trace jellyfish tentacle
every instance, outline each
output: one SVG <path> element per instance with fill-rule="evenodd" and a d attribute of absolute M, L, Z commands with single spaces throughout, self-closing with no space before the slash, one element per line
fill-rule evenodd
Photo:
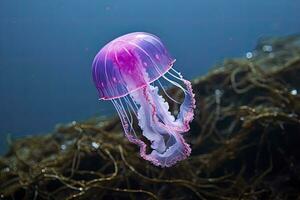
<path fill-rule="evenodd" d="M 135 144 L 139 146 L 140 150 L 140 153 L 141 157 L 153 163 L 158 163 L 158 160 L 154 158 L 146 153 L 146 149 L 147 145 L 141 140 L 137 137 L 133 129 L 130 124 L 129 119 L 127 115 L 125 110 L 121 108 L 121 106 L 114 100 L 112 100 L 113 104 L 115 107 L 117 111 L 122 124 L 125 135 L 130 142 Z M 134 133 L 132 133 L 133 131 Z"/>
<path fill-rule="evenodd" d="M 140 91 L 138 91 L 131 95 L 133 99 L 140 107 L 138 111 L 139 125 L 143 131 L 143 134 L 151 143 L 152 152 L 148 155 L 143 152 L 146 157 L 145 159 L 150 160 L 154 164 L 158 166 L 165 167 L 169 167 L 173 165 L 178 161 L 183 160 L 187 158 L 191 152 L 191 148 L 184 140 L 182 135 L 181 135 L 183 131 L 186 131 L 186 128 L 182 127 L 173 128 L 175 121 L 175 117 L 171 115 L 169 111 L 169 107 L 167 103 L 158 93 L 158 88 L 150 85 L 146 86 Z"/>
<path fill-rule="evenodd" d="M 169 70 L 167 73 L 171 75 L 173 77 L 181 81 L 183 78 L 183 77 L 180 72 L 177 71 L 173 68 L 170 69 L 175 73 L 177 74 L 174 74 Z"/>
<path fill-rule="evenodd" d="M 176 120 L 176 123 L 182 124 L 184 128 L 185 131 L 183 132 L 187 132 L 190 128 L 189 123 L 193 120 L 194 114 L 194 110 L 196 106 L 195 97 L 194 99 L 195 95 L 193 92 L 191 82 L 187 80 L 183 79 L 182 80 L 184 84 L 185 84 L 187 89 L 187 94 L 186 92 L 184 100 L 180 107 L 180 111 Z"/>
<path fill-rule="evenodd" d="M 155 165 L 163 167 L 169 167 L 173 165 L 178 161 L 186 159 L 191 154 L 191 148 L 185 141 L 182 134 L 189 130 L 189 123 L 193 118 L 193 111 L 195 107 L 195 101 L 190 82 L 182 78 L 182 80 L 186 87 L 185 97 L 180 107 L 180 111 L 176 120 L 169 110 L 169 105 L 162 96 L 158 94 L 158 88 L 151 85 L 149 85 L 136 91 L 131 94 L 131 101 L 126 97 L 124 100 L 130 106 L 126 106 L 128 109 L 131 108 L 138 118 L 140 126 L 143 132 L 143 136 L 147 138 L 151 143 L 151 153 L 147 155 L 146 151 L 147 145 L 142 140 L 138 138 L 132 126 L 132 115 L 126 113 L 125 106 L 122 105 L 122 102 L 119 98 L 119 103 L 116 101 L 113 102 L 119 115 L 124 129 L 125 135 L 129 141 L 139 146 L 141 157 L 151 162 Z M 131 105 L 130 101 L 134 102 L 134 106 L 137 110 L 133 109 L 133 105 Z"/>
<path fill-rule="evenodd" d="M 179 102 L 170 96 L 164 88 L 160 81 L 158 79 L 157 81 L 159 84 L 165 95 L 174 102 L 178 104 L 180 104 L 180 102 Z"/>
<path fill-rule="evenodd" d="M 115 108 L 116 109 L 120 119 L 123 127 L 126 134 L 133 134 L 137 139 L 137 135 L 133 127 L 132 126 L 132 119 L 129 119 L 129 118 L 125 109 L 124 110 L 124 106 L 122 104 L 122 100 L 121 102 L 119 98 L 120 105 L 117 101 L 118 100 L 112 100 L 112 102 Z M 130 114 L 132 117 L 131 113 Z M 126 131 L 125 129 L 126 126 Z"/>
<path fill-rule="evenodd" d="M 127 96 L 125 96 L 124 99 L 127 105 L 128 109 L 132 111 L 133 112 L 135 117 L 138 118 L 137 115 L 136 109 L 137 111 L 138 109 L 137 105 L 135 108 L 131 103 L 131 102 Z"/>
<path fill-rule="evenodd" d="M 187 91 L 187 90 L 182 87 L 181 85 L 176 82 L 171 80 L 164 75 L 163 74 L 163 78 L 172 84 L 176 86 L 182 90 L 186 95 Z"/>
<path fill-rule="evenodd" d="M 174 121 L 165 119 L 165 124 L 167 124 L 171 130 L 176 131 L 182 132 L 183 133 L 187 132 L 190 128 L 189 123 L 193 120 L 195 105 L 194 93 L 193 93 L 191 84 L 189 81 L 182 78 L 181 80 L 184 84 L 186 88 L 186 91 L 184 99 L 181 105 L 180 104 L 179 114 L 177 115 L 177 119 Z M 156 97 L 153 98 L 157 105 L 158 103 L 159 105 L 159 101 L 162 102 L 164 101 L 163 97 L 157 94 L 152 94 Z M 169 111 L 164 110 L 160 108 L 160 115 L 167 116 L 168 116 Z M 164 126 L 164 123 L 163 125 L 160 126 Z"/>
<path fill-rule="evenodd" d="M 194 114 L 194 110 L 196 106 L 195 97 L 194 99 L 195 95 L 193 92 L 192 86 L 191 82 L 183 78 L 183 77 L 180 72 L 177 71 L 173 68 L 170 69 L 177 75 L 175 75 L 169 71 L 168 72 L 171 76 L 181 81 L 182 81 L 185 86 L 186 89 L 183 91 L 185 95 L 184 99 L 180 107 L 180 110 L 175 123 L 178 125 L 176 126 L 185 127 L 185 128 L 186 131 L 183 132 L 187 132 L 189 129 L 190 128 L 189 123 L 193 120 Z M 174 83 L 178 84 L 177 82 Z"/>

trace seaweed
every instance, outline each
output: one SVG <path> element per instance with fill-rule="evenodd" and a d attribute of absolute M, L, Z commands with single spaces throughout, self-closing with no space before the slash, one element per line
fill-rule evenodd
<path fill-rule="evenodd" d="M 253 199 L 300 199 L 300 151 L 298 145 L 300 141 L 300 78 L 300 35 L 262 39 L 252 53 L 254 56 L 250 58 L 239 58 L 226 60 L 207 74 L 194 80 L 193 87 L 196 97 L 197 106 L 195 118 L 191 125 L 190 133 L 186 137 L 192 148 L 192 156 L 170 168 L 161 168 L 153 166 L 139 157 L 137 147 L 131 144 L 124 138 L 118 117 L 109 119 L 95 118 L 84 121 L 60 125 L 51 133 L 44 135 L 27 137 L 11 142 L 9 150 L 0 160 L 0 199 L 164 199 L 218 199 L 222 200 Z M 183 94 L 172 87 L 169 92 L 181 99 Z M 179 109 L 169 101 L 174 112 Z M 265 44 L 273 48 L 265 48 Z"/>

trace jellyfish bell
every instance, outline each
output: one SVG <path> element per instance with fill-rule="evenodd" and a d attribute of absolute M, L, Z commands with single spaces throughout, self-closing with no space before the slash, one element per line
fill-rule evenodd
<path fill-rule="evenodd" d="M 95 85 L 99 93 L 99 98 L 103 100 L 111 100 L 117 111 L 124 129 L 124 132 L 129 141 L 139 146 L 141 157 L 152 162 L 155 166 L 168 167 L 173 165 L 178 161 L 185 159 L 190 155 L 191 149 L 184 139 L 182 134 L 189 130 L 189 124 L 193 119 L 195 104 L 194 96 L 190 82 L 184 79 L 182 75 L 173 68 L 175 60 L 169 54 L 165 46 L 157 36 L 143 32 L 135 32 L 119 37 L 105 45 L 97 54 L 93 62 L 93 68 L 92 72 Z M 166 92 L 159 79 L 163 79 L 168 82 L 181 89 L 185 95 L 177 116 L 173 116 L 169 110 L 169 105 L 165 100 L 158 92 L 160 88 L 165 92 L 166 96 L 176 103 L 179 103 Z M 135 117 L 138 121 L 138 124 L 142 131 L 142 135 L 151 143 L 150 148 L 152 153 L 147 153 L 147 145 L 133 127 L 133 121 Z"/>
<path fill-rule="evenodd" d="M 117 97 L 121 97 L 126 95 L 133 91 L 145 86 L 159 78 L 170 69 L 175 60 L 171 58 L 167 51 L 161 42 L 160 39 L 153 35 L 146 33 L 136 32 L 138 33 L 131 33 L 120 37 L 110 42 L 102 48 L 96 56 L 93 63 L 93 77 L 97 88 L 99 92 L 100 99 L 113 99 Z"/>

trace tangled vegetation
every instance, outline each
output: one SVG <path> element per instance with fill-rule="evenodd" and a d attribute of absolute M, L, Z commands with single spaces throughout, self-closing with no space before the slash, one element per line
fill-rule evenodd
<path fill-rule="evenodd" d="M 93 119 L 59 126 L 54 132 L 46 135 L 29 137 L 13 141 L 7 154 L 0 158 L 0 199 L 106 199 L 218 199 L 222 200 L 267 199 L 300 199 L 300 193 L 300 94 L 300 36 L 262 39 L 249 58 L 227 60 L 208 74 L 193 81 L 193 88 L 196 95 L 197 108 L 190 132 L 186 138 L 192 148 L 192 156 L 170 168 L 158 168 L 140 158 L 137 147 L 131 144 L 124 138 L 118 118 L 106 119 Z M 183 95 L 174 88 L 168 91 L 179 98 Z M 176 106 L 169 102 L 171 108 L 177 110 Z M 266 44 L 273 48 L 266 48 Z"/>

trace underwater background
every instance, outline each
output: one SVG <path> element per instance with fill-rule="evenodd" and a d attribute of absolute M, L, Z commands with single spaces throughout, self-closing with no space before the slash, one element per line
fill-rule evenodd
<path fill-rule="evenodd" d="M 43 133 L 51 130 L 56 124 L 85 119 L 97 115 L 110 115 L 116 113 L 110 102 L 99 102 L 96 90 L 92 82 L 91 73 L 91 63 L 98 50 L 109 41 L 123 34 L 136 31 L 143 31 L 152 33 L 160 37 L 176 60 L 175 68 L 183 73 L 187 79 L 191 79 L 204 74 L 214 65 L 229 57 L 241 57 L 254 48 L 258 39 L 269 36 L 289 35 L 300 32 L 300 2 L 296 0 L 256 1 L 225 0 L 199 1 L 195 0 L 187 1 L 178 0 L 166 1 L 153 0 L 149 1 L 133 0 L 129 1 L 119 0 L 104 1 L 88 0 L 57 0 L 45 1 L 29 0 L 25 1 L 15 0 L 1 0 L 0 5 L 0 133 L 1 153 L 9 133 L 13 137 Z"/>

